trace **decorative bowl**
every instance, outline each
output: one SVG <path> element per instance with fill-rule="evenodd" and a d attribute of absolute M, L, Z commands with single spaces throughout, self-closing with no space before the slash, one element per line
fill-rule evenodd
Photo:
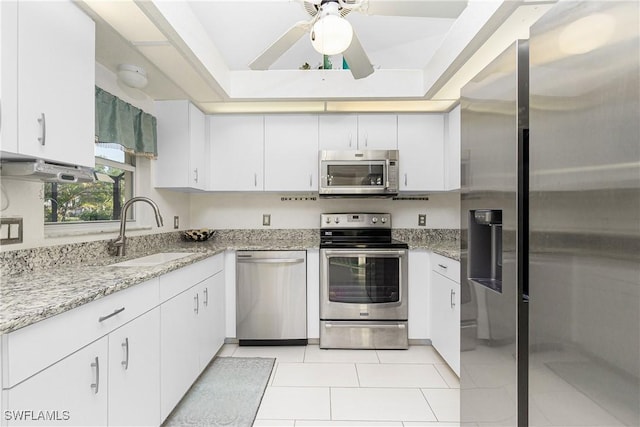
<path fill-rule="evenodd" d="M 193 229 L 191 230 L 187 230 L 183 232 L 184 237 L 188 240 L 195 241 L 206 241 L 211 237 L 215 235 L 216 231 L 211 229 Z"/>

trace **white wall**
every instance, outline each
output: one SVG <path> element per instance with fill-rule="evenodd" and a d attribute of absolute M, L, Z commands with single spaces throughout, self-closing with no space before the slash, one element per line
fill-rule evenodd
<path fill-rule="evenodd" d="M 281 201 L 281 196 L 292 197 L 296 196 L 266 193 L 192 194 L 191 199 L 191 226 L 195 228 L 206 227 L 220 229 L 246 228 L 250 229 L 269 228 L 275 229 L 288 228 L 300 229 L 309 228 L 318 228 L 320 224 L 319 214 L 329 212 L 387 212 L 392 214 L 393 226 L 397 228 L 418 228 L 418 213 L 427 214 L 427 228 L 459 228 L 459 193 L 445 193 L 430 195 L 428 201 L 394 201 L 387 199 L 319 199 L 315 201 Z M 271 227 L 262 227 L 262 214 L 271 214 Z"/>
<path fill-rule="evenodd" d="M 1 245 L 0 251 L 21 249 L 75 242 L 98 240 L 115 237 L 117 233 L 117 224 L 113 224 L 109 231 L 90 234 L 76 230 L 59 233 L 61 226 L 56 227 L 57 237 L 46 237 L 43 219 L 43 184 L 3 178 L 0 182 L 2 189 L 0 196 L 0 216 L 5 217 L 23 217 L 23 244 Z M 150 197 L 158 204 L 165 224 L 160 230 L 156 228 L 153 213 L 148 205 L 139 203 L 135 205 L 137 226 L 142 226 L 145 230 L 127 231 L 128 235 L 146 234 L 173 230 L 173 216 L 180 216 L 180 229 L 189 228 L 189 195 L 165 190 L 157 190 L 153 188 L 154 162 L 140 157 L 137 162 L 135 194 Z M 117 82 L 116 75 L 96 62 L 96 85 L 139 108 L 151 114 L 155 113 L 154 100 L 140 91 L 122 88 Z"/>

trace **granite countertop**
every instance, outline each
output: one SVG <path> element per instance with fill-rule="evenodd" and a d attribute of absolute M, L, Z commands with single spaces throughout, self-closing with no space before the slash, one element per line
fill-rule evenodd
<path fill-rule="evenodd" d="M 174 242 L 170 244 L 154 247 L 151 251 L 133 253 L 128 256 L 118 258 L 112 257 L 98 258 L 72 265 L 56 266 L 54 275 L 50 268 L 0 277 L 0 334 L 8 333 L 119 291 L 186 266 L 228 250 L 299 250 L 319 248 L 319 241 L 316 237 L 306 239 L 275 239 L 193 242 Z M 117 267 L 112 264 L 160 252 L 188 252 L 193 254 L 155 266 Z M 459 251 L 450 244 L 422 244 L 410 241 L 410 249 L 427 249 L 439 254 L 455 259 L 459 259 Z"/>

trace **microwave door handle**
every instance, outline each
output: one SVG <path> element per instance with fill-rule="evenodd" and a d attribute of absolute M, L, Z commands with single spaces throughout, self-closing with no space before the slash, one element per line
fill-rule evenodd
<path fill-rule="evenodd" d="M 389 189 L 390 187 L 389 175 L 390 165 L 390 161 L 391 160 L 387 159 L 385 161 L 385 172 L 386 184 L 385 189 Z"/>

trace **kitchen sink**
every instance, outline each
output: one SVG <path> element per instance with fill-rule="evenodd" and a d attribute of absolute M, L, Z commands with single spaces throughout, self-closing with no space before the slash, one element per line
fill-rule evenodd
<path fill-rule="evenodd" d="M 125 261 L 113 264 L 110 266 L 121 267 L 147 267 L 160 265 L 164 263 L 172 261 L 189 256 L 195 254 L 188 252 L 162 252 Z"/>

